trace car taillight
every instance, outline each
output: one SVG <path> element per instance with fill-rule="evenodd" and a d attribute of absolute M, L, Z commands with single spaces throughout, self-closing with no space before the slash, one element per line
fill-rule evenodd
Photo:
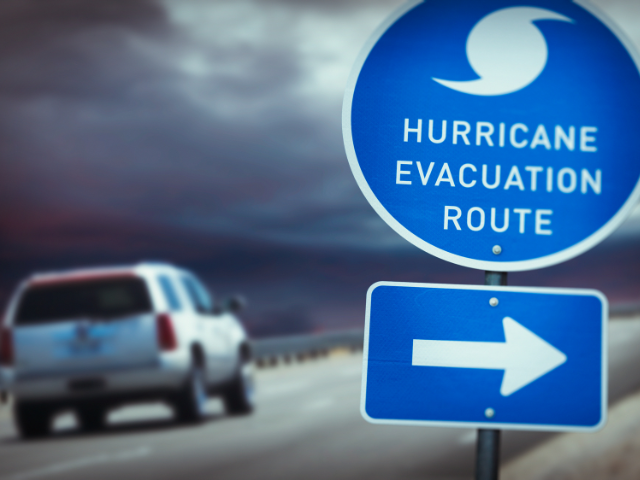
<path fill-rule="evenodd" d="M 164 313 L 158 315 L 156 318 L 158 343 L 161 349 L 161 350 L 168 351 L 173 350 L 177 348 L 177 339 L 171 318 L 168 314 Z"/>
<path fill-rule="evenodd" d="M 12 334 L 11 330 L 3 326 L 0 330 L 0 365 L 5 366 L 12 366 L 14 360 L 13 341 Z"/>

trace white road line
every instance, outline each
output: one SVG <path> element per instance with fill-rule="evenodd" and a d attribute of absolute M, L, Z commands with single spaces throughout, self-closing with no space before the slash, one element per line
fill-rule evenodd
<path fill-rule="evenodd" d="M 328 397 L 317 399 L 313 401 L 306 404 L 302 409 L 304 412 L 315 411 L 330 407 L 331 405 L 335 403 L 335 399 Z"/>
<path fill-rule="evenodd" d="M 113 462 L 127 461 L 148 456 L 152 453 L 152 449 L 147 446 L 143 446 L 131 451 L 127 451 L 113 455 Z"/>
<path fill-rule="evenodd" d="M 129 461 L 145 457 L 152 453 L 152 449 L 147 446 L 141 446 L 134 450 L 110 454 L 102 454 L 83 458 L 51 465 L 43 468 L 20 473 L 14 475 L 8 478 L 11 480 L 25 480 L 49 476 L 80 469 L 99 464 L 122 462 Z"/>
<path fill-rule="evenodd" d="M 69 412 L 64 413 L 59 415 L 54 419 L 53 427 L 54 431 L 69 430 L 77 427 L 77 422 L 75 417 L 73 413 Z"/>
<path fill-rule="evenodd" d="M 173 418 L 173 411 L 166 405 L 159 403 L 146 403 L 148 404 L 132 405 L 128 405 L 112 411 L 109 416 L 109 423 L 112 424 L 123 423 L 133 421 L 158 420 L 165 420 Z"/>
<path fill-rule="evenodd" d="M 303 381 L 297 382 L 291 382 L 267 386 L 268 387 L 261 387 L 258 383 L 257 393 L 259 397 L 274 397 L 291 393 L 297 391 L 302 390 L 309 385 L 309 382 Z"/>

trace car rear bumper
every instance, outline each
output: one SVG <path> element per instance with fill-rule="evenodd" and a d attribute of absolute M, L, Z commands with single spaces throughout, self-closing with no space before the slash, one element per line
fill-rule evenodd
<path fill-rule="evenodd" d="M 127 367 L 50 373 L 16 372 L 11 390 L 17 400 L 26 402 L 37 401 L 65 404 L 71 404 L 89 401 L 102 401 L 116 403 L 120 400 L 150 399 L 166 396 L 177 391 L 184 384 L 188 371 L 188 363 L 172 360 L 159 359 L 152 363 Z"/>

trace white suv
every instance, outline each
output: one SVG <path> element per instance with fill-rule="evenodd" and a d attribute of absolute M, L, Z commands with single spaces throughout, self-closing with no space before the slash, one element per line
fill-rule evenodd
<path fill-rule="evenodd" d="M 235 315 L 241 305 L 238 299 L 226 302 L 226 306 L 214 306 L 207 291 L 192 273 L 167 264 L 144 263 L 127 267 L 97 268 L 33 275 L 20 285 L 10 301 L 0 333 L 0 365 L 10 379 L 10 389 L 14 396 L 14 418 L 18 430 L 23 437 L 46 435 L 50 430 L 53 417 L 59 411 L 73 409 L 83 429 L 96 430 L 104 426 L 109 409 L 128 402 L 162 399 L 172 406 L 178 419 L 191 423 L 204 417 L 207 394 L 221 394 L 229 414 L 246 414 L 253 410 L 253 372 L 248 337 Z"/>

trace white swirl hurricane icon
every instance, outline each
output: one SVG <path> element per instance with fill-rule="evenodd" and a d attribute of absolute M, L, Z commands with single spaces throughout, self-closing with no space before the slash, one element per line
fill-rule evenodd
<path fill-rule="evenodd" d="M 549 10 L 531 7 L 512 7 L 498 10 L 482 18 L 472 29 L 466 42 L 466 52 L 469 63 L 480 78 L 467 81 L 456 81 L 433 78 L 433 80 L 451 89 L 472 95 L 493 96 L 508 94 L 521 90 L 537 79 L 546 66 L 548 55 L 548 47 L 543 35 L 533 22 L 540 20 L 555 20 L 573 23 L 572 19 Z"/>

